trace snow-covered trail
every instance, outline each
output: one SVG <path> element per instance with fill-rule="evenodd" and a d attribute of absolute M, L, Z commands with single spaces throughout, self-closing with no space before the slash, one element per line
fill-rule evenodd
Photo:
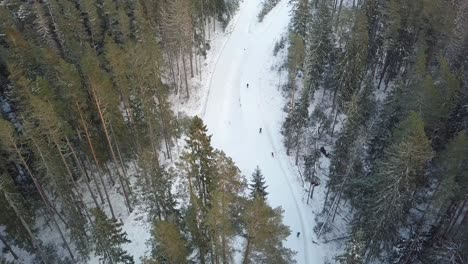
<path fill-rule="evenodd" d="M 257 16 L 260 9 L 260 0 L 244 0 L 240 5 L 239 13 L 228 38 L 216 62 L 214 70 L 207 85 L 208 95 L 205 102 L 201 107 L 200 113 L 208 127 L 209 132 L 213 134 L 212 143 L 214 147 L 221 149 L 231 156 L 244 174 L 249 178 L 254 169 L 258 165 L 266 178 L 269 203 L 273 206 L 280 206 L 285 210 L 284 221 L 291 229 L 292 233 L 285 245 L 297 252 L 296 259 L 298 263 L 311 264 L 321 264 L 325 255 L 316 244 L 312 243 L 315 236 L 312 229 L 314 224 L 312 211 L 303 200 L 304 192 L 299 181 L 296 168 L 292 166 L 283 148 L 280 129 L 284 114 L 282 110 L 284 103 L 279 87 L 280 77 L 277 71 L 271 69 L 272 65 L 279 62 L 278 58 L 273 57 L 273 48 L 276 41 L 286 32 L 290 17 L 290 8 L 287 0 L 282 0 L 267 16 L 262 23 L 258 23 Z M 301 232 L 300 238 L 296 237 L 296 232 Z M 258 133 L 261 126 L 263 133 Z"/>

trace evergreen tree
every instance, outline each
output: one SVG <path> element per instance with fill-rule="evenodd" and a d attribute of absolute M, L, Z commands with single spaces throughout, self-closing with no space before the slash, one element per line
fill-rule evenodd
<path fill-rule="evenodd" d="M 297 76 L 299 72 L 303 67 L 304 55 L 304 41 L 302 36 L 291 32 L 290 37 L 290 45 L 288 51 L 288 84 L 290 91 L 289 100 L 290 98 L 290 103 L 288 111 L 291 112 L 294 108 L 296 101 L 296 95 L 298 87 L 297 86 Z"/>
<path fill-rule="evenodd" d="M 260 197 L 265 199 L 268 194 L 266 191 L 267 186 L 265 185 L 266 183 L 263 175 L 259 167 L 257 166 L 253 174 L 252 175 L 252 182 L 253 183 L 249 184 L 251 191 L 250 196 L 253 198 Z"/>
<path fill-rule="evenodd" d="M 350 36 L 346 43 L 346 47 L 345 51 L 339 60 L 334 73 L 335 83 L 334 81 L 333 105 L 334 109 L 338 105 L 343 108 L 347 101 L 348 102 L 352 95 L 361 88 L 361 85 L 367 69 L 368 49 L 368 43 L 369 39 L 368 34 L 368 24 L 367 19 L 363 10 L 359 10 L 356 14 L 356 16 Z"/>
<path fill-rule="evenodd" d="M 333 44 L 331 7 L 329 5 L 329 1 L 325 0 L 320 2 L 317 12 L 312 18 L 312 20 L 309 24 L 306 40 L 305 65 L 304 66 L 304 84 L 311 96 L 319 88 L 323 81 L 327 79 L 324 75 L 330 62 L 330 54 L 333 48 Z"/>
<path fill-rule="evenodd" d="M 365 186 L 367 195 L 362 200 L 360 206 L 363 211 L 363 218 L 359 219 L 361 228 L 367 226 L 365 230 L 366 244 L 369 251 L 368 258 L 372 258 L 378 256 L 381 245 L 388 246 L 396 239 L 399 227 L 403 224 L 414 199 L 414 195 L 421 187 L 425 180 L 424 171 L 426 164 L 433 156 L 431 147 L 424 130 L 424 123 L 421 118 L 417 113 L 412 112 L 407 118 L 398 125 L 393 134 L 392 144 L 386 149 L 383 158 L 379 160 L 371 178 L 362 178 L 357 181 L 362 181 L 361 186 Z"/>
<path fill-rule="evenodd" d="M 133 264 L 134 262 L 133 257 L 124 250 L 122 249 L 122 245 L 131 241 L 127 239 L 127 233 L 122 231 L 122 224 L 115 219 L 109 219 L 101 209 L 93 207 L 92 212 L 95 222 L 92 234 L 96 245 L 96 254 L 101 256 L 101 260 L 105 263 L 118 263 Z"/>
<path fill-rule="evenodd" d="M 207 135 L 207 129 L 202 120 L 196 115 L 191 122 L 186 143 L 185 150 L 181 158 L 183 162 L 182 166 L 188 183 L 188 191 L 190 198 L 190 207 L 187 214 L 188 225 L 199 251 L 199 258 L 201 263 L 205 263 L 206 254 L 209 248 L 209 236 L 206 224 L 206 220 L 207 214 L 212 205 L 212 196 L 216 185 L 215 176 L 216 171 L 214 150 L 210 142 L 212 137 Z"/>
<path fill-rule="evenodd" d="M 187 260 L 188 254 L 186 242 L 180 232 L 178 226 L 173 223 L 165 221 L 158 221 L 153 224 L 152 234 L 153 236 L 153 253 L 152 251 L 153 258 L 144 262 L 146 263 L 151 261 L 155 261 L 156 263 L 179 264 L 189 263 Z"/>
<path fill-rule="evenodd" d="M 463 199 L 463 192 L 468 186 L 468 175 L 466 174 L 466 170 L 468 155 L 468 137 L 465 131 L 460 131 L 448 144 L 445 150 L 439 154 L 439 155 L 436 159 L 436 163 L 439 168 L 439 180 L 441 185 L 436 193 L 437 204 L 441 206 L 448 202 L 448 200 L 456 200 Z"/>
<path fill-rule="evenodd" d="M 207 215 L 206 224 L 208 227 L 212 243 L 212 253 L 214 256 L 215 263 L 232 263 L 235 250 L 234 245 L 234 237 L 238 234 L 241 211 L 245 198 L 241 195 L 245 194 L 246 184 L 244 177 L 240 174 L 240 170 L 235 166 L 234 162 L 221 151 L 216 151 L 216 168 L 217 180 L 215 189 L 213 192 L 213 200 L 212 205 Z"/>
<path fill-rule="evenodd" d="M 210 202 L 211 198 L 210 192 L 214 189 L 215 183 L 214 173 L 215 167 L 214 154 L 214 150 L 211 144 L 211 136 L 207 136 L 207 130 L 206 126 L 198 116 L 195 116 L 191 123 L 186 141 L 185 151 L 181 159 L 186 163 L 185 169 L 187 174 L 190 195 L 199 200 L 201 206 L 207 208 Z"/>
<path fill-rule="evenodd" d="M 274 209 L 267 205 L 265 200 L 260 197 L 257 197 L 252 200 L 250 200 L 244 213 L 243 218 L 245 229 L 246 242 L 243 254 L 243 264 L 254 263 L 295 263 L 293 257 L 295 253 L 291 250 L 284 247 L 283 242 L 291 233 L 289 228 L 282 223 L 282 218 L 283 210 L 279 207 Z"/>
<path fill-rule="evenodd" d="M 290 24 L 292 32 L 296 33 L 297 34 L 303 38 L 305 37 L 307 30 L 307 23 L 309 16 L 310 12 L 309 7 L 309 1 L 307 0 L 289 0 L 292 5 L 292 16 Z"/>
<path fill-rule="evenodd" d="M 335 258 L 340 264 L 355 264 L 364 263 L 365 251 L 365 244 L 364 244 L 362 231 L 357 231 L 353 236 L 350 242 L 348 242 L 347 247 L 344 254 L 341 255 Z"/>

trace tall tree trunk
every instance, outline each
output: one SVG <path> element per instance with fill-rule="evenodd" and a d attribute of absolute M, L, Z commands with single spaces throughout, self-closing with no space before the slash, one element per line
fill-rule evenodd
<path fill-rule="evenodd" d="M 112 205 L 111 201 L 108 194 L 106 185 L 100 171 L 99 162 L 96 155 L 90 136 L 87 126 L 81 112 L 80 113 L 80 118 L 88 143 L 90 149 L 94 160 L 96 165 L 96 169 L 98 173 L 99 177 L 105 193 L 106 198 L 108 202 L 109 208 L 113 219 L 116 219 L 115 216 Z M 95 181 L 95 183 L 98 189 L 99 187 Z"/>
<path fill-rule="evenodd" d="M 41 197 L 41 199 L 44 203 L 48 211 L 50 211 L 56 214 L 67 227 L 67 224 L 63 217 L 59 213 L 56 209 L 51 203 L 41 185 L 38 180 L 32 172 L 29 167 L 29 166 L 22 156 L 20 151 L 17 145 L 15 143 L 14 146 L 16 153 L 20 159 L 22 164 L 23 165 L 33 181 L 34 184 L 37 190 Z"/>
<path fill-rule="evenodd" d="M 124 178 L 124 182 L 128 191 L 129 195 L 130 197 L 131 195 L 131 189 L 128 182 L 128 176 L 124 161 L 122 157 L 120 149 L 118 145 L 117 140 L 113 140 L 115 144 L 115 148 L 116 148 L 120 163 L 119 162 Z M 112 124 L 109 125 L 111 134 L 114 139 L 116 138 L 113 128 Z"/>
<path fill-rule="evenodd" d="M 299 128 L 297 132 L 296 130 L 296 136 L 295 138 L 296 148 L 295 163 L 296 167 L 298 164 L 300 148 L 299 140 L 300 138 L 300 134 L 299 130 L 300 130 Z"/>
<path fill-rule="evenodd" d="M 336 20 L 335 28 L 337 28 L 339 24 L 340 19 L 340 15 L 342 8 L 343 4 L 343 0 L 340 0 L 340 2 L 337 13 Z"/>
<path fill-rule="evenodd" d="M 90 171 L 91 176 L 94 184 L 95 184 L 98 194 L 100 198 L 101 204 L 105 204 L 105 201 L 98 183 L 95 173 L 92 171 Z M 86 159 L 87 165 L 88 163 L 91 169 L 92 167 L 92 165 L 87 156 Z M 82 165 L 84 168 L 84 163 L 85 164 L 81 157 L 79 157 L 80 159 L 80 161 L 83 165 Z M 88 169 L 84 169 L 85 173 L 88 173 L 87 170 Z M 99 167 L 96 167 L 96 170 L 99 170 Z"/>
<path fill-rule="evenodd" d="M 0 232 L 0 240 L 4 245 L 6 250 L 13 256 L 15 260 L 18 260 L 18 256 L 17 255 L 6 240 L 2 235 Z"/>
<path fill-rule="evenodd" d="M 95 195 L 88 181 L 88 177 L 87 174 L 81 164 L 68 138 L 69 137 L 65 137 L 67 144 L 71 151 L 75 161 L 76 165 L 79 169 L 82 175 L 86 177 L 85 178 L 84 181 L 95 205 L 98 208 L 100 208 L 99 203 L 98 203 Z"/>
<path fill-rule="evenodd" d="M 450 219 L 449 226 L 446 228 L 445 235 L 449 236 L 453 236 L 453 229 L 457 230 L 459 225 L 462 223 L 466 216 L 468 208 L 467 206 L 468 204 L 468 194 L 466 194 L 463 200 L 459 201 L 457 205 L 456 210 L 452 218 Z"/>
<path fill-rule="evenodd" d="M 166 116 L 166 112 L 161 103 L 162 100 L 161 99 L 159 93 L 156 98 L 157 99 L 157 103 L 160 110 L 160 116 L 161 122 L 164 138 L 165 146 L 167 155 L 171 160 L 172 162 L 172 157 L 169 144 L 170 144 L 171 141 L 170 138 L 168 134 L 167 127 Z"/>
<path fill-rule="evenodd" d="M 57 141 L 53 140 L 53 144 L 55 145 L 60 156 L 64 166 L 71 181 L 73 186 L 70 190 L 70 194 L 74 202 L 77 206 L 77 211 L 79 212 L 86 217 L 88 215 L 87 213 L 87 209 L 82 199 L 82 197 L 80 193 L 79 194 L 79 189 L 77 185 L 72 172 L 65 158 Z"/>
<path fill-rule="evenodd" d="M 193 62 L 193 55 L 192 48 L 190 45 L 189 56 L 190 66 L 191 74 L 191 78 L 194 78 Z"/>
<path fill-rule="evenodd" d="M 13 201 L 7 192 L 3 192 L 4 196 L 6 200 L 9 205 L 13 210 L 15 214 L 19 219 L 21 223 L 21 224 L 26 231 L 30 239 L 33 246 L 38 252 L 40 257 L 43 264 L 47 264 L 45 261 L 46 259 L 43 251 L 40 245 L 40 243 L 33 234 L 29 226 L 18 209 Z"/>
<path fill-rule="evenodd" d="M 328 185 L 325 198 L 324 201 L 322 212 L 323 213 L 325 212 L 326 206 L 330 191 L 331 187 L 331 186 L 329 183 Z"/>
<path fill-rule="evenodd" d="M 114 163 L 118 168 L 118 163 L 116 155 L 113 148 L 108 129 L 107 128 L 106 122 L 104 118 L 100 103 L 95 92 L 94 87 L 91 87 L 92 92 L 95 103 L 97 108 L 101 123 L 102 127 L 103 127 L 107 143 Z M 125 185 L 123 177 L 120 172 L 117 168 L 117 173 L 124 197 L 127 207 L 128 211 L 130 212 L 132 211 L 131 202 L 127 193 L 127 190 L 125 189 L 126 185 Z"/>
<path fill-rule="evenodd" d="M 60 216 L 56 210 L 52 205 L 46 195 L 45 192 L 40 185 L 36 178 L 32 173 L 28 165 L 22 156 L 16 144 L 15 143 L 14 147 L 25 168 L 30 175 L 42 199 L 45 204 L 48 211 L 52 219 L 54 224 L 59 232 L 59 233 L 72 260 L 75 262 L 74 256 L 70 248 L 68 243 L 65 238 L 61 229 L 56 220 L 54 216 L 54 213 L 67 225 L 65 220 Z"/>
<path fill-rule="evenodd" d="M 63 233 L 54 216 L 52 215 L 51 215 L 53 222 L 57 229 L 61 238 L 64 243 L 65 247 L 67 250 L 72 260 L 72 261 L 76 263 L 76 261 L 74 257 L 73 253 L 70 248 L 69 244 L 66 239 Z"/>
<path fill-rule="evenodd" d="M 97 165 L 96 170 L 97 168 L 99 178 L 105 194 L 106 198 L 108 202 L 108 203 L 112 218 L 115 219 L 116 219 L 113 208 L 109 195 L 107 189 L 106 184 L 103 177 L 102 173 L 99 167 Z"/>
<path fill-rule="evenodd" d="M 249 264 L 250 263 L 249 258 L 251 247 L 251 241 L 250 237 L 247 237 L 247 242 L 246 247 L 244 253 L 243 262 L 241 263 L 245 264 Z"/>
<path fill-rule="evenodd" d="M 311 176 L 309 189 L 308 196 L 306 204 L 309 204 L 309 199 L 311 199 L 313 194 L 313 188 L 314 188 L 313 184 L 313 180 L 315 176 L 315 163 L 314 165 L 314 169 L 312 173 L 312 176 Z"/>
<path fill-rule="evenodd" d="M 186 65 L 185 55 L 182 53 L 183 70 L 184 71 L 185 85 L 186 88 L 187 98 L 190 98 L 188 82 L 188 78 L 187 74 Z"/>
<path fill-rule="evenodd" d="M 228 251 L 226 238 L 225 225 L 224 225 L 226 217 L 225 203 L 225 183 L 223 183 L 223 187 L 222 204 L 222 213 L 223 217 L 222 228 L 222 235 L 221 239 L 222 245 L 222 263 L 228 263 L 227 253 Z"/>

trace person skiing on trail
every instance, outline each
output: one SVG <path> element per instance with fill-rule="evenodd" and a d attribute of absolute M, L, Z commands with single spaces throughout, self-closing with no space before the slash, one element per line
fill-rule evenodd
<path fill-rule="evenodd" d="M 272 151 L 271 153 L 272 157 L 274 157 L 274 153 Z"/>
<path fill-rule="evenodd" d="M 301 233 L 299 232 L 297 232 L 297 237 L 298 239 Z"/>
<path fill-rule="evenodd" d="M 260 126 L 259 131 L 260 135 L 262 132 L 262 128 Z"/>
<path fill-rule="evenodd" d="M 248 89 L 249 85 L 248 82 L 246 86 Z"/>

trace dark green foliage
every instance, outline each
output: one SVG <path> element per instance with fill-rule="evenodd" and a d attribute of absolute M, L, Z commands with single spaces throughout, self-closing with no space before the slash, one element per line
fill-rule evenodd
<path fill-rule="evenodd" d="M 307 24 L 310 12 L 309 5 L 309 1 L 307 0 L 290 0 L 290 4 L 292 4 L 292 18 L 290 23 L 291 31 L 297 34 L 303 38 L 306 36 L 307 28 Z"/>
<path fill-rule="evenodd" d="M 313 16 L 308 28 L 309 30 L 306 39 L 307 44 L 306 47 L 304 72 L 305 76 L 304 80 L 304 84 L 311 97 L 315 91 L 320 88 L 327 76 L 323 76 L 330 65 L 330 54 L 333 49 L 332 23 L 331 8 L 328 1 L 321 1 L 317 13 Z"/>
<path fill-rule="evenodd" d="M 342 5 L 343 1 L 325 1 L 306 2 L 314 7 L 304 12 L 302 1 L 293 1 L 293 17 L 291 23 L 291 32 L 301 35 L 301 21 L 310 21 L 305 41 L 304 81 L 305 89 L 309 89 L 313 111 L 307 122 L 299 126 L 308 145 L 300 165 L 304 168 L 305 179 L 310 180 L 323 163 L 317 144 L 332 145 L 330 171 L 323 218 L 316 229 L 319 236 L 327 231 L 336 217 L 352 217 L 351 238 L 347 243 L 347 251 L 336 259 L 339 263 L 372 263 L 374 259 L 386 263 L 392 260 L 402 264 L 417 263 L 432 263 L 436 260 L 447 261 L 447 256 L 452 254 L 452 261 L 460 261 L 459 249 L 466 248 L 466 242 L 458 238 L 455 230 L 462 230 L 465 217 L 460 214 L 466 203 L 460 188 L 466 189 L 465 171 L 466 143 L 466 117 L 462 105 L 466 105 L 467 91 L 461 87 L 466 80 L 466 65 L 461 68 L 460 50 L 467 45 L 466 29 L 461 29 L 466 17 L 467 4 L 463 1 L 423 0 L 355 1 L 352 8 Z M 287 105 L 288 112 L 282 130 L 287 150 L 296 145 L 293 135 L 299 123 L 294 112 L 298 105 L 295 93 L 290 93 Z M 322 129 L 326 119 L 330 121 L 330 129 Z M 350 214 L 346 216 L 344 205 L 350 205 Z M 290 48 L 289 63 L 296 51 Z M 320 88 L 324 89 L 321 95 L 316 92 Z M 291 46 L 298 42 L 291 38 Z M 393 247 L 397 253 L 392 255 Z M 382 256 L 391 256 L 391 260 Z"/>
<path fill-rule="evenodd" d="M 93 238 L 96 244 L 96 254 L 101 256 L 101 260 L 105 263 L 118 263 L 133 264 L 134 262 L 133 257 L 122 248 L 123 244 L 131 242 L 127 237 L 126 233 L 122 231 L 122 224 L 115 219 L 109 219 L 101 209 L 95 208 L 91 210 L 94 218 Z"/>
<path fill-rule="evenodd" d="M 432 149 L 424 131 L 424 123 L 417 113 L 412 112 L 407 119 L 401 122 L 393 132 L 392 143 L 385 151 L 384 156 L 378 160 L 373 174 L 369 177 L 362 177 L 356 181 L 366 190 L 367 195 L 363 196 L 358 207 L 362 209 L 362 219 L 359 219 L 361 228 L 368 227 L 365 232 L 365 236 L 369 247 L 371 256 L 377 256 L 381 244 L 388 246 L 395 242 L 398 234 L 398 227 L 402 225 L 406 219 L 408 211 L 411 208 L 415 193 L 421 188 L 424 182 L 424 171 L 427 163 L 433 156 Z"/>
<path fill-rule="evenodd" d="M 295 263 L 294 256 L 295 252 L 289 249 L 284 247 L 283 242 L 285 238 L 289 236 L 291 232 L 289 228 L 282 223 L 282 216 L 284 212 L 280 207 L 276 208 L 272 208 L 266 204 L 266 201 L 260 197 L 256 197 L 249 201 L 247 205 L 246 210 L 243 216 L 243 223 L 244 221 L 247 242 L 243 254 L 243 263 L 279 263 L 277 264 Z"/>
<path fill-rule="evenodd" d="M 259 22 L 262 22 L 264 18 L 279 2 L 279 0 L 264 0 L 262 4 L 262 8 L 259 14 L 258 13 L 258 18 Z"/>
<path fill-rule="evenodd" d="M 250 195 L 252 198 L 261 197 L 265 199 L 268 194 L 266 191 L 267 186 L 263 175 L 259 167 L 257 166 L 252 176 L 251 184 L 249 184 L 251 192 Z"/>
<path fill-rule="evenodd" d="M 182 236 L 179 230 L 178 226 L 170 222 L 164 221 L 158 221 L 153 224 L 152 233 L 153 239 L 153 250 L 152 254 L 153 258 L 157 263 L 178 264 L 182 264 L 187 263 L 187 259 L 188 251 L 186 246 L 186 242 Z"/>
<path fill-rule="evenodd" d="M 214 188 L 215 181 L 214 177 L 214 150 L 211 144 L 211 136 L 207 135 L 207 130 L 206 126 L 198 116 L 195 116 L 192 121 L 188 134 L 188 138 L 186 140 L 186 152 L 182 159 L 188 164 L 187 173 L 189 178 L 189 182 L 193 181 L 193 183 L 189 183 L 191 195 L 195 195 L 202 202 L 203 206 L 208 206 L 210 199 L 210 193 Z"/>

